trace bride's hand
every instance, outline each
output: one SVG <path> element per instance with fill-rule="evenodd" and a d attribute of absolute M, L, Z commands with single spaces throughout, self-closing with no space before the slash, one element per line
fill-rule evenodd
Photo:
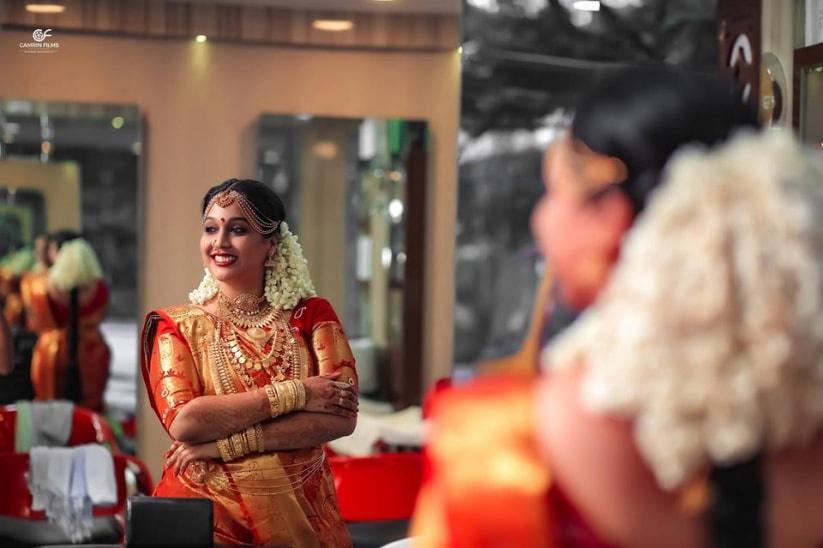
<path fill-rule="evenodd" d="M 209 442 L 197 444 L 174 441 L 169 449 L 164 455 L 166 459 L 166 466 L 172 469 L 176 475 L 184 471 L 188 465 L 197 460 L 216 459 L 220 457 L 216 442 Z"/>
<path fill-rule="evenodd" d="M 302 381 L 306 390 L 306 402 L 305 411 L 332 414 L 349 418 L 356 418 L 358 409 L 358 397 L 354 387 L 346 382 L 337 381 L 341 373 L 308 377 Z"/>

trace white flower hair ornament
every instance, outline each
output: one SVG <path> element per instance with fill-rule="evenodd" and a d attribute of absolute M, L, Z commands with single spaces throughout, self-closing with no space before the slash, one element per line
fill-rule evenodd
<path fill-rule="evenodd" d="M 85 239 L 79 238 L 67 242 L 61 247 L 54 264 L 49 271 L 49 279 L 60 291 L 68 291 L 72 289 L 87 286 L 102 278 L 102 271 L 96 254 L 91 246 Z"/>
<path fill-rule="evenodd" d="M 279 224 L 279 240 L 273 257 L 266 264 L 264 296 L 275 309 L 284 310 L 292 309 L 302 300 L 317 295 L 309 273 L 308 265 L 296 236 L 290 231 L 287 223 L 284 221 Z"/>
<path fill-rule="evenodd" d="M 745 132 L 713 151 L 687 146 L 669 162 L 665 180 L 627 236 L 616 269 L 595 304 L 543 354 L 547 366 L 556 369 L 587 365 L 581 391 L 583 404 L 595 411 L 632 420 L 635 443 L 663 489 L 676 489 L 705 466 L 734 464 L 753 455 L 807 443 L 823 430 L 823 163 L 786 132 L 772 130 L 759 133 Z"/>

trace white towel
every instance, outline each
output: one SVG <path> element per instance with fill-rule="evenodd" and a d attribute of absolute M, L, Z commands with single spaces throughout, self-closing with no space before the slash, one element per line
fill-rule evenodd
<path fill-rule="evenodd" d="M 29 486 L 33 497 L 32 510 L 44 510 L 48 513 L 55 508 L 55 501 L 68 500 L 70 492 L 73 456 L 73 448 L 57 448 L 35 447 L 30 451 L 30 467 Z"/>
<path fill-rule="evenodd" d="M 92 504 L 97 506 L 112 505 L 117 502 L 117 486 L 115 478 L 113 457 L 107 448 L 99 445 L 85 445 L 78 448 L 85 451 L 85 476 L 87 488 L 87 492 Z"/>
<path fill-rule="evenodd" d="M 45 510 L 48 519 L 59 526 L 73 543 L 83 542 L 91 537 L 92 505 L 111 505 L 117 502 L 117 487 L 115 479 L 113 459 L 107 448 L 97 445 L 85 445 L 72 448 L 57 448 L 35 447 L 30 451 L 30 463 L 29 486 L 33 499 L 32 510 Z"/>
<path fill-rule="evenodd" d="M 79 543 L 91 538 L 92 516 L 92 505 L 87 493 L 86 468 L 86 452 L 80 448 L 73 449 L 72 473 L 67 515 L 62 517 L 63 523 L 58 522 L 68 534 L 73 543 Z"/>
<path fill-rule="evenodd" d="M 74 405 L 71 401 L 57 400 L 52 401 L 31 401 L 32 432 L 31 447 L 43 446 L 65 446 L 71 434 Z"/>

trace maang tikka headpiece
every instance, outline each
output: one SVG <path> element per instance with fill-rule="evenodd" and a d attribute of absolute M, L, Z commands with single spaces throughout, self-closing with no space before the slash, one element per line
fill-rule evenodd
<path fill-rule="evenodd" d="M 203 215 L 204 219 L 207 217 L 211 209 L 216 205 L 225 208 L 235 203 L 237 203 L 246 219 L 254 230 L 259 233 L 266 236 L 270 235 L 279 228 L 280 221 L 274 221 L 267 219 L 257 212 L 244 195 L 236 190 L 230 188 L 218 193 L 209 201 Z"/>

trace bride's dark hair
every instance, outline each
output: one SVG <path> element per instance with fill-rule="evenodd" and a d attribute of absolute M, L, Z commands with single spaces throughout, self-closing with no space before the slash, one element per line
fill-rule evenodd
<path fill-rule="evenodd" d="M 248 179 L 240 179 L 232 178 L 210 188 L 204 196 L 201 207 L 201 214 L 205 215 L 209 203 L 215 195 L 227 190 L 234 190 L 242 194 L 256 213 L 266 220 L 277 223 L 285 220 L 286 216 L 285 206 L 279 196 L 271 189 L 259 181 Z M 274 231 L 273 232 L 263 236 L 270 236 Z"/>
<path fill-rule="evenodd" d="M 758 123 L 754 110 L 742 101 L 740 92 L 736 87 L 709 75 L 679 71 L 663 68 L 634 68 L 607 74 L 578 105 L 571 129 L 572 136 L 586 144 L 593 151 L 622 160 L 628 169 L 628 179 L 619 185 L 629 198 L 637 213 L 643 209 L 652 190 L 659 184 L 665 165 L 676 150 L 686 144 L 698 143 L 710 147 L 726 140 L 738 129 L 744 127 L 756 127 Z"/>

